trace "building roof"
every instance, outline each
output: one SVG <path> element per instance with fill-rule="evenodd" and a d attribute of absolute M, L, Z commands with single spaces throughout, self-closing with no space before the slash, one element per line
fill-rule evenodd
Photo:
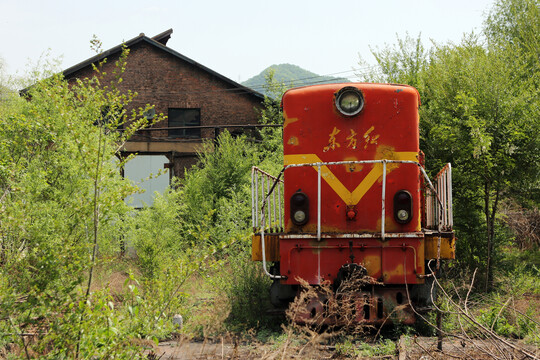
<path fill-rule="evenodd" d="M 178 58 L 220 79 L 234 87 L 263 99 L 264 95 L 240 84 L 206 67 L 170 48 L 165 45 L 170 38 L 173 30 L 169 29 L 151 38 L 148 37 L 143 33 L 136 37 L 99 54 L 67 69 L 63 71 L 63 75 L 67 77 L 76 72 L 92 64 L 100 61 L 108 57 L 121 51 L 123 46 L 130 47 L 140 43 L 145 42 Z"/>

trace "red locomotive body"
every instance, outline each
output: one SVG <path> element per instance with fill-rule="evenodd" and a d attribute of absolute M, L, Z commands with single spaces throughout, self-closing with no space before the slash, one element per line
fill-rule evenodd
<path fill-rule="evenodd" d="M 276 228 L 277 216 L 272 216 L 271 200 L 280 179 L 267 179 L 266 195 L 261 202 L 254 200 L 254 224 L 253 259 L 280 262 L 271 275 L 275 280 L 272 297 L 278 300 L 290 300 L 301 278 L 313 285 L 338 282 L 352 265 L 383 285 L 357 291 L 360 299 L 369 295 L 368 306 L 364 303 L 358 305 L 358 321 L 381 322 L 397 305 L 407 305 L 406 294 L 412 294 L 419 306 L 428 304 L 430 300 L 426 294 L 426 264 L 429 259 L 454 258 L 454 237 L 451 227 L 451 182 L 449 170 L 441 173 L 435 187 L 425 178 L 419 146 L 419 94 L 413 87 L 402 85 L 372 84 L 330 84 L 291 89 L 284 94 L 282 102 L 284 116 L 283 133 L 284 150 L 283 215 L 281 220 L 281 200 L 273 204 L 274 215 L 278 210 L 280 223 Z M 398 317 L 405 322 L 415 321 L 410 307 L 399 312 Z M 311 317 L 323 308 L 314 302 Z M 255 169 L 254 188 L 258 189 L 258 176 Z M 261 210 L 262 227 L 255 219 Z M 424 184 L 429 184 L 427 195 Z"/>

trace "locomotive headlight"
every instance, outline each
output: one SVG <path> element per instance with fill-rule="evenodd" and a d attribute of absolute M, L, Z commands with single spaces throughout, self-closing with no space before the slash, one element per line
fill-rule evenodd
<path fill-rule="evenodd" d="M 293 194 L 290 199 L 290 213 L 291 219 L 294 224 L 298 226 L 303 226 L 308 222 L 309 218 L 309 199 L 306 194 L 299 190 Z"/>
<path fill-rule="evenodd" d="M 394 196 L 393 202 L 394 208 L 394 217 L 396 221 L 401 224 L 406 224 L 412 220 L 412 196 L 408 191 L 404 190 L 399 190 Z"/>
<path fill-rule="evenodd" d="M 337 109 L 344 115 L 349 116 L 353 116 L 358 114 L 363 109 L 364 105 L 364 99 L 362 94 L 357 88 L 349 86 L 350 87 L 345 87 L 339 90 L 335 96 L 335 104 Z"/>

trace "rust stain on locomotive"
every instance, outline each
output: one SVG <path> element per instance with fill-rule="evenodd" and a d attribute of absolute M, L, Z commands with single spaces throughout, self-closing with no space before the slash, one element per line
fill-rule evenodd
<path fill-rule="evenodd" d="M 381 272 L 381 260 L 380 256 L 372 255 L 367 255 L 362 258 L 363 263 L 365 268 L 367 269 L 369 277 L 370 276 L 375 277 L 376 274 L 380 274 Z"/>
<path fill-rule="evenodd" d="M 287 142 L 288 145 L 298 146 L 299 144 L 299 142 L 298 137 L 294 136 L 291 136 Z"/>
<path fill-rule="evenodd" d="M 361 164 L 344 164 L 343 167 L 349 172 L 359 172 L 363 170 L 365 165 Z M 352 156 L 347 156 L 349 157 L 344 157 L 344 161 L 356 161 L 361 160 L 356 157 Z"/>
<path fill-rule="evenodd" d="M 284 121 L 283 128 L 285 128 L 290 124 L 299 121 L 298 117 L 291 117 L 287 116 L 286 112 L 284 110 L 283 113 Z"/>

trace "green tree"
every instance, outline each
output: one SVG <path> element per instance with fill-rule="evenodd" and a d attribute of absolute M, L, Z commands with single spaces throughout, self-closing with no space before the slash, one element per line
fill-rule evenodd
<path fill-rule="evenodd" d="M 501 0 L 496 3 L 486 19 L 484 32 L 486 41 L 474 35 L 465 36 L 461 43 L 436 46 L 427 52 L 418 40 L 398 40 L 398 45 L 373 52 L 379 65 L 379 70 L 367 75 L 368 80 L 406 83 L 417 87 L 421 94 L 420 125 L 421 147 L 426 154 L 428 168 L 433 174 L 446 162 L 453 163 L 455 224 L 459 240 L 458 257 L 471 267 L 482 266 L 485 270 L 485 289 L 489 288 L 492 280 L 496 246 L 506 240 L 507 234 L 499 231 L 497 219 L 502 198 L 513 197 L 531 205 L 538 204 L 540 169 L 540 141 L 538 135 L 540 130 L 539 81 L 539 8 L 537 0 Z"/>
<path fill-rule="evenodd" d="M 387 45 L 382 49 L 370 47 L 371 52 L 374 57 L 378 65 L 376 69 L 357 75 L 365 81 L 372 82 L 405 84 L 413 86 L 420 90 L 423 88 L 423 82 L 422 75 L 428 63 L 429 53 L 425 48 L 421 40 L 421 33 L 415 40 L 407 33 L 404 39 L 397 37 L 397 44 L 391 46 Z M 364 67 L 368 64 L 361 57 L 358 65 Z"/>
<path fill-rule="evenodd" d="M 220 134 L 215 142 L 206 142 L 198 155 L 199 159 L 198 164 L 186 172 L 185 178 L 180 181 L 182 208 L 181 213 L 183 238 L 192 244 L 200 240 L 203 233 L 210 244 L 228 243 L 232 238 L 245 236 L 245 231 L 250 229 L 251 205 L 251 170 L 253 166 L 261 166 L 266 170 L 277 174 L 283 165 L 282 130 L 283 117 L 279 99 L 287 88 L 273 78 L 273 71 L 267 74 L 265 87 L 269 96 L 265 96 L 260 116 L 260 123 L 268 125 L 277 125 L 273 127 L 265 127 L 260 130 L 258 139 L 249 139 L 245 136 L 234 137 L 226 131 Z"/>
<path fill-rule="evenodd" d="M 540 2 L 536 0 L 501 0 L 495 2 L 484 23 L 484 30 L 491 51 L 497 52 L 505 64 L 508 89 L 519 89 L 521 103 L 516 105 L 521 107 L 525 117 L 536 124 L 535 134 L 539 132 L 540 81 Z M 528 167 L 528 171 L 523 173 L 511 187 L 512 196 L 528 207 L 540 206 L 540 159 L 539 148 L 540 136 L 532 137 L 527 146 L 523 146 L 522 151 L 516 163 L 517 167 L 523 168 Z M 527 165 L 532 163 L 538 164 L 532 167 Z"/>
<path fill-rule="evenodd" d="M 497 47 L 507 51 L 519 52 L 526 57 L 522 60 L 527 60 L 524 64 L 528 66 L 530 70 L 538 70 L 540 47 L 540 39 L 537 37 L 540 32 L 540 2 L 537 0 L 497 0 L 493 6 L 484 22 L 484 32 L 491 46 Z M 519 66 L 523 65 L 520 60 L 515 64 L 509 64 L 513 66 Z M 531 74 L 537 80 L 538 74 Z"/>
<path fill-rule="evenodd" d="M 430 82 L 426 84 L 425 95 L 429 101 L 422 111 L 424 131 L 425 150 L 428 159 L 439 159 L 445 162 L 452 162 L 454 166 L 455 198 L 458 205 L 458 218 L 455 224 L 466 223 L 475 218 L 470 216 L 473 210 L 481 207 L 484 219 L 485 240 L 474 245 L 468 240 L 469 250 L 479 258 L 485 258 L 482 249 L 486 248 L 486 290 L 491 280 L 495 242 L 496 217 L 499 209 L 501 199 L 516 180 L 523 177 L 526 168 L 516 166 L 516 162 L 523 161 L 521 154 L 527 150 L 537 127 L 524 106 L 521 89 L 508 87 L 506 65 L 497 52 L 491 52 L 479 45 L 477 40 L 473 37 L 460 45 L 439 47 L 434 54 L 429 68 L 426 72 L 426 77 Z M 460 212 L 460 207 L 466 204 L 467 208 Z M 535 164 L 528 164 L 530 169 L 534 169 Z M 473 224 L 468 224 L 469 227 L 479 229 Z"/>
<path fill-rule="evenodd" d="M 273 161 L 279 166 L 284 163 L 281 157 L 283 150 L 282 132 L 283 114 L 281 104 L 281 98 L 288 88 L 284 83 L 277 80 L 273 69 L 271 69 L 265 74 L 264 95 L 263 107 L 260 112 L 260 123 L 271 126 L 262 128 L 259 133 L 261 141 L 259 151 L 261 154 L 261 159 L 271 159 L 264 164 L 268 169 L 274 169 L 271 163 Z"/>
<path fill-rule="evenodd" d="M 118 89 L 127 54 L 126 49 L 109 81 L 105 79 L 97 66 L 95 76 L 70 85 L 59 76 L 53 76 L 37 82 L 25 92 L 25 98 L 12 96 L 0 105 L 0 330 L 10 336 L 0 339 L 0 348 L 7 342 L 19 343 L 27 357 L 32 351 L 54 358 L 73 358 L 104 357 L 137 347 L 128 341 L 130 328 L 110 303 L 110 298 L 106 292 L 92 292 L 94 270 L 99 260 L 98 252 L 104 255 L 111 249 L 118 250 L 122 232 L 121 222 L 130 209 L 124 204 L 124 197 L 136 190 L 118 174 L 120 164 L 116 159 L 116 155 L 122 145 L 135 130 L 145 125 L 144 109 L 134 109 L 130 115 L 127 110 L 135 94 L 123 94 Z M 31 344 L 20 333 L 36 332 Z M 125 339 L 118 341 L 111 338 L 126 330 Z M 122 124 L 124 131 L 115 131 Z M 103 329 L 103 324 L 108 322 L 110 326 Z"/>
<path fill-rule="evenodd" d="M 11 89 L 9 78 L 7 74 L 5 72 L 5 64 L 4 60 L 0 57 L 0 102 L 4 102 L 9 100 L 10 96 L 15 92 Z"/>
<path fill-rule="evenodd" d="M 215 143 L 207 142 L 199 155 L 199 163 L 186 173 L 184 179 L 180 180 L 180 186 L 182 206 L 180 218 L 182 223 L 181 235 L 190 245 L 216 245 L 220 243 L 227 243 L 248 229 L 251 214 L 250 189 L 250 181 L 251 167 L 257 164 L 260 159 L 256 146 L 248 141 L 245 136 L 234 137 L 226 131 L 221 133 Z M 207 244 L 200 244 L 201 239 Z"/>

